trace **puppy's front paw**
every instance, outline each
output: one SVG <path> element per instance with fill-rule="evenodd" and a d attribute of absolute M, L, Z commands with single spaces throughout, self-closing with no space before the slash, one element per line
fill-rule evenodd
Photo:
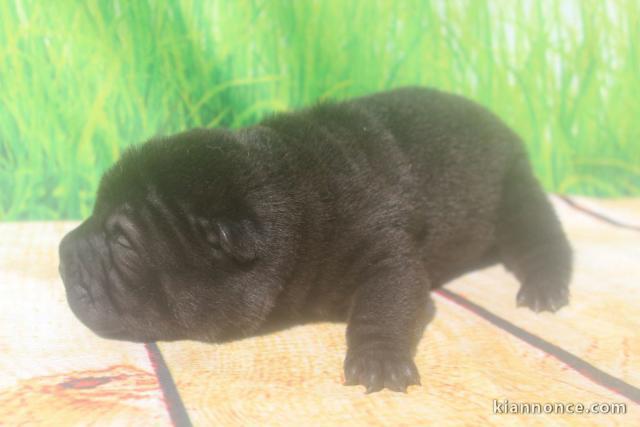
<path fill-rule="evenodd" d="M 549 280 L 540 279 L 526 282 L 521 287 L 517 295 L 517 306 L 524 306 L 528 307 L 536 313 L 544 311 L 554 312 L 565 306 L 569 303 L 569 291 L 568 286 Z"/>
<path fill-rule="evenodd" d="M 344 364 L 345 380 L 345 385 L 365 385 L 367 394 L 379 391 L 386 387 L 392 391 L 406 392 L 408 385 L 420 385 L 420 375 L 411 357 L 401 352 L 389 350 L 370 349 L 365 351 L 355 352 L 349 351 Z"/>

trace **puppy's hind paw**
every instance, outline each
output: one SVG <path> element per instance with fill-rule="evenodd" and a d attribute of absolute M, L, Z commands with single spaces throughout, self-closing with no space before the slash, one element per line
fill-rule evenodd
<path fill-rule="evenodd" d="M 527 282 L 521 286 L 516 298 L 517 306 L 525 306 L 537 313 L 544 311 L 555 312 L 569 303 L 569 290 L 567 286 L 546 282 Z"/>

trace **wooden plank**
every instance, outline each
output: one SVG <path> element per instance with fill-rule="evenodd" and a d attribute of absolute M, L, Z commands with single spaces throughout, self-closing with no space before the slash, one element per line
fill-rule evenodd
<path fill-rule="evenodd" d="M 516 308 L 515 297 L 519 286 L 515 279 L 501 267 L 497 266 L 467 275 L 449 284 L 447 288 L 488 309 L 499 316 L 569 351 L 610 374 L 640 388 L 640 317 L 637 312 L 640 299 L 640 233 L 616 227 L 579 212 L 556 199 L 554 205 L 564 224 L 575 252 L 574 278 L 571 287 L 571 304 L 554 314 L 548 313 L 536 314 L 525 308 Z"/>
<path fill-rule="evenodd" d="M 601 213 L 619 221 L 640 228 L 640 198 L 625 198 L 603 199 L 596 199 L 578 196 L 574 196 L 570 198 L 580 205 L 597 213 Z"/>
<path fill-rule="evenodd" d="M 407 395 L 385 391 L 365 396 L 363 387 L 344 387 L 341 369 L 345 350 L 344 325 L 324 323 L 297 327 L 270 335 L 219 345 L 196 343 L 162 343 L 161 347 L 194 424 L 235 426 L 248 425 L 306 426 L 337 425 L 528 425 L 628 425 L 640 422 L 640 412 L 638 406 L 600 386 L 546 354 L 530 346 L 443 298 L 436 297 L 438 314 L 427 331 L 418 351 L 416 361 L 422 374 L 423 387 L 411 386 Z M 521 402 L 627 402 L 629 412 L 625 415 L 560 415 L 522 416 L 493 414 L 493 399 Z"/>

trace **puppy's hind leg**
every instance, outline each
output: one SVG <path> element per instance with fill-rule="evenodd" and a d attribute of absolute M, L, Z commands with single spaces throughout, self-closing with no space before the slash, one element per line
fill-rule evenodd
<path fill-rule="evenodd" d="M 534 176 L 526 156 L 521 156 L 512 166 L 505 178 L 498 227 L 498 243 L 502 260 L 507 269 L 511 270 L 522 284 L 516 298 L 518 306 L 526 306 L 536 312 L 545 311 L 555 311 L 569 303 L 569 285 L 572 267 L 572 251 L 559 221 L 546 195 Z"/>

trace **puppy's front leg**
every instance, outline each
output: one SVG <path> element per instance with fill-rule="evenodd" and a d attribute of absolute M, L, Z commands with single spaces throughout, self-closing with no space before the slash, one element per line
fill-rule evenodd
<path fill-rule="evenodd" d="M 407 386 L 420 383 L 420 377 L 413 360 L 414 353 L 426 325 L 434 315 L 435 307 L 430 297 L 427 273 L 420 262 L 410 258 L 395 255 L 384 259 L 373 264 L 365 274 L 364 281 L 354 295 L 347 327 L 347 354 L 344 365 L 345 377 L 345 385 L 365 385 L 367 393 L 378 391 L 385 387 L 392 390 L 406 392 Z"/>

